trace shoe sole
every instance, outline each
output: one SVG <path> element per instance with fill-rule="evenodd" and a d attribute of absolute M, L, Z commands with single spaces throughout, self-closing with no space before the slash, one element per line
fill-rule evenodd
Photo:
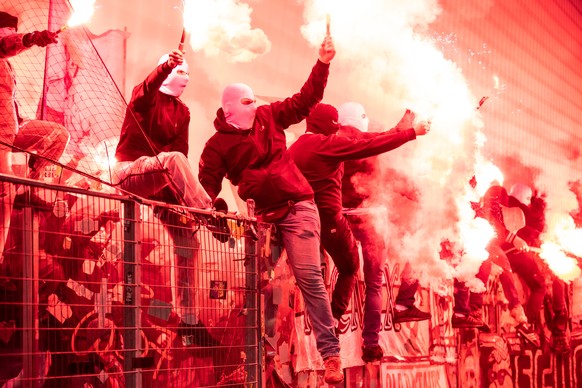
<path fill-rule="evenodd" d="M 400 323 L 413 322 L 421 321 L 430 320 L 430 317 L 426 318 L 413 318 L 401 320 L 396 320 L 396 319 L 392 322 L 396 323 Z"/>

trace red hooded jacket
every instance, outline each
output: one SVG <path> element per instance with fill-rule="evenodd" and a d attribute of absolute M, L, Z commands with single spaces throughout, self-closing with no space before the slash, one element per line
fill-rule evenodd
<path fill-rule="evenodd" d="M 238 187 L 238 194 L 244 200 L 251 199 L 255 201 L 257 214 L 262 214 L 270 210 L 286 206 L 290 200 L 294 202 L 313 199 L 313 190 L 292 160 L 286 146 L 285 129 L 300 122 L 308 116 L 311 109 L 322 99 L 329 72 L 329 65 L 318 60 L 306 82 L 298 93 L 284 100 L 258 107 L 252 129 L 248 130 L 237 129 L 226 122 L 222 108 L 218 109 L 214 125 L 217 132 L 207 141 L 201 155 L 199 167 L 199 180 L 213 201 L 218 195 L 222 186 L 222 181 L 225 177 Z"/>

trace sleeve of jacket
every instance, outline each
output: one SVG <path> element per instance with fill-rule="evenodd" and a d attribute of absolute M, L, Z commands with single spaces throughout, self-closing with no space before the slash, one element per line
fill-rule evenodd
<path fill-rule="evenodd" d="M 188 158 L 189 146 L 189 134 L 190 112 L 188 108 L 184 104 L 184 120 L 178 133 L 173 142 L 168 146 L 168 151 L 177 151 L 183 153 Z"/>
<path fill-rule="evenodd" d="M 142 83 L 137 85 L 133 90 L 131 102 L 136 106 L 148 106 L 155 94 L 171 72 L 172 70 L 166 63 L 162 63 L 155 68 L 146 78 Z"/>
<path fill-rule="evenodd" d="M 308 79 L 299 92 L 288 98 L 282 101 L 278 101 L 271 104 L 271 108 L 276 121 L 284 130 L 291 125 L 299 123 L 308 116 L 311 110 L 316 104 L 322 100 L 329 73 L 329 64 L 325 64 L 318 60 L 311 72 Z"/>
<path fill-rule="evenodd" d="M 15 34 L 0 38 L 0 58 L 4 59 L 5 58 L 9 58 L 14 56 L 27 49 L 29 49 L 23 45 L 22 40 L 24 34 Z"/>
<path fill-rule="evenodd" d="M 215 137 L 211 137 L 205 145 L 200 158 L 198 178 L 202 186 L 208 194 L 213 202 L 216 199 L 222 188 L 222 182 L 226 174 L 226 170 L 221 153 L 216 147 L 215 142 Z"/>
<path fill-rule="evenodd" d="M 404 131 L 396 132 L 367 133 L 361 138 L 353 138 L 331 135 L 329 143 L 329 150 L 325 146 L 320 152 L 323 156 L 339 161 L 361 159 L 380 154 L 395 149 L 411 140 L 415 140 L 416 136 L 414 129 L 409 129 Z"/>

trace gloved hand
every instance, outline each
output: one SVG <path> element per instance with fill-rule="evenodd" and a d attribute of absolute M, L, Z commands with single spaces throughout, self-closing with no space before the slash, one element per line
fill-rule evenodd
<path fill-rule="evenodd" d="M 208 217 L 207 222 L 207 227 L 212 233 L 213 237 L 222 243 L 227 242 L 230 237 L 230 229 L 228 225 L 228 220 L 223 217 Z M 228 211 L 228 206 L 225 200 L 221 198 L 217 198 L 214 202 L 213 206 L 216 211 L 226 214 Z"/>
<path fill-rule="evenodd" d="M 40 47 L 45 47 L 49 44 L 53 43 L 57 43 L 57 33 L 46 30 L 42 31 L 33 31 L 35 32 L 24 34 L 22 42 L 25 47 L 31 47 L 32 45 L 36 45 Z"/>

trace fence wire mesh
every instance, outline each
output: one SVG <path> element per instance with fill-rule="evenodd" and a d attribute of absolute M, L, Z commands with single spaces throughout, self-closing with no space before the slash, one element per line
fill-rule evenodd
<path fill-rule="evenodd" d="M 140 203 L 126 197 L 72 190 L 39 184 L 21 195 L 11 196 L 0 193 L 4 202 L 13 198 L 11 218 L 0 270 L 0 384 L 53 387 L 105 386 L 109 387 L 138 386 L 209 387 L 216 386 L 246 386 L 260 381 L 260 304 L 258 286 L 259 227 L 248 219 L 205 211 L 193 212 L 160 204 Z M 14 189 L 23 186 L 17 178 L 3 177 L 2 187 Z"/>

